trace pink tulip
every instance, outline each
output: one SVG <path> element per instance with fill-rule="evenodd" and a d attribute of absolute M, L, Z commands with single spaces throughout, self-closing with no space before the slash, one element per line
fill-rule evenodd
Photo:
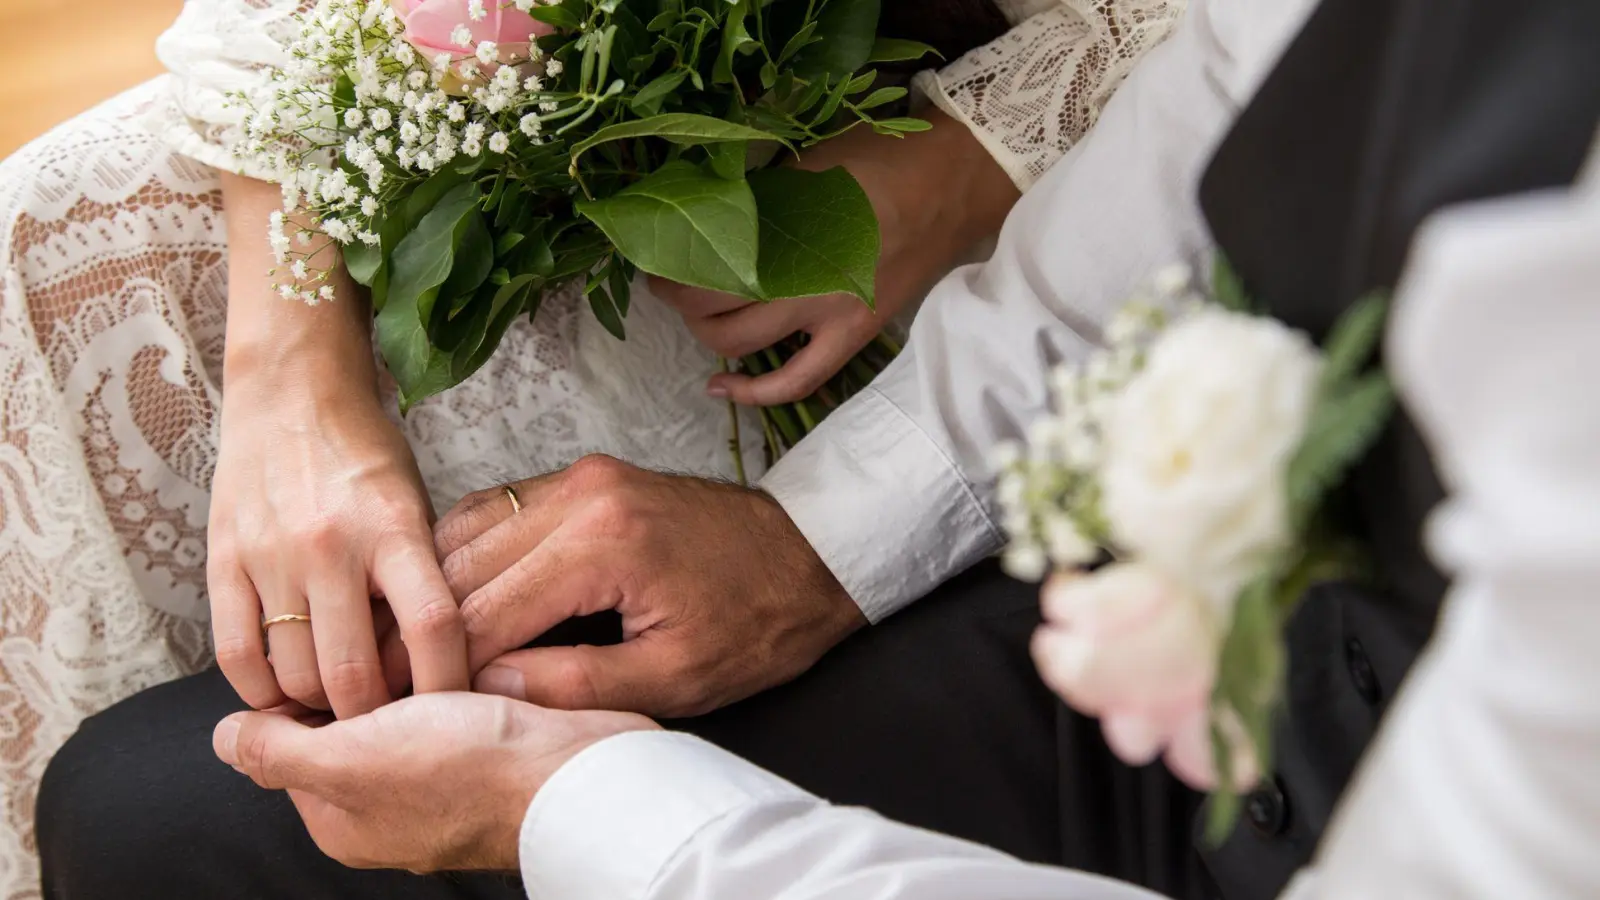
<path fill-rule="evenodd" d="M 487 41 L 495 43 L 501 62 L 514 63 L 527 59 L 532 41 L 538 37 L 552 33 L 554 28 L 513 7 L 508 0 L 483 0 L 485 16 L 477 20 L 472 19 L 468 0 L 390 0 L 405 26 L 405 39 L 430 61 L 442 53 L 449 53 L 456 59 L 471 57 L 480 43 Z M 471 34 L 471 46 L 463 47 L 452 38 L 458 26 L 465 26 Z"/>
<path fill-rule="evenodd" d="M 1146 765 L 1164 754 L 1170 769 L 1189 784 L 1206 790 L 1216 784 L 1210 741 L 1210 704 L 1220 646 L 1220 629 L 1213 609 L 1200 594 L 1148 566 L 1122 563 L 1088 575 L 1058 575 L 1045 585 L 1042 601 L 1045 622 L 1035 635 L 1032 652 L 1045 682 L 1073 708 L 1102 720 L 1102 729 L 1113 752 L 1130 765 Z M 1235 784 L 1254 782 L 1254 757 L 1247 752 L 1248 740 L 1229 740 L 1235 748 Z"/>

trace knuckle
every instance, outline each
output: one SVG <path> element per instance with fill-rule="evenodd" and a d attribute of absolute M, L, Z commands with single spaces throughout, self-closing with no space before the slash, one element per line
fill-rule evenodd
<path fill-rule="evenodd" d="M 261 651 L 255 648 L 247 637 L 239 635 L 217 638 L 215 648 L 215 656 L 219 666 L 225 673 L 244 667 L 261 657 Z"/>
<path fill-rule="evenodd" d="M 584 530 L 592 535 L 609 538 L 617 541 L 628 542 L 637 537 L 639 524 L 642 520 L 642 511 L 634 498 L 626 494 L 612 493 L 591 499 L 586 507 L 583 518 Z"/>
<path fill-rule="evenodd" d="M 341 697 L 357 697 L 365 694 L 383 683 L 383 673 L 380 665 L 376 660 L 360 659 L 354 659 L 337 662 L 322 673 L 322 683 L 327 693 Z"/>
<path fill-rule="evenodd" d="M 286 696 L 309 707 L 324 709 L 328 707 L 327 697 L 320 674 L 313 670 L 289 670 L 278 673 L 279 686 Z"/>
<path fill-rule="evenodd" d="M 342 548 L 342 539 L 343 531 L 331 517 L 319 516 L 307 519 L 293 526 L 288 533 L 288 542 L 295 552 L 307 554 L 315 559 L 325 559 L 337 555 Z"/>
<path fill-rule="evenodd" d="M 575 659 L 568 659 L 553 666 L 549 672 L 547 686 L 556 705 L 572 709 L 584 709 L 596 706 L 597 692 L 594 681 L 587 667 Z"/>
<path fill-rule="evenodd" d="M 409 637 L 425 642 L 429 642 L 453 638 L 463 632 L 463 617 L 461 611 L 453 601 L 442 597 L 428 600 L 418 607 L 411 619 Z"/>
<path fill-rule="evenodd" d="M 602 492 L 616 489 L 623 484 L 630 468 L 619 459 L 603 454 L 591 454 L 580 459 L 565 471 L 562 486 L 568 490 L 584 493 Z"/>

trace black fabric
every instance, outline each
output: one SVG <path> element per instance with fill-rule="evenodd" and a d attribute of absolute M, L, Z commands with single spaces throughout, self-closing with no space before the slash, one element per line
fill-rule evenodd
<path fill-rule="evenodd" d="M 1318 9 L 1219 149 L 1202 183 L 1201 201 L 1215 237 L 1253 294 L 1288 323 L 1321 336 L 1350 304 L 1368 291 L 1394 287 L 1418 224 L 1445 205 L 1572 183 L 1600 123 L 1600 3 L 1570 0 L 1328 0 Z M 1248 815 L 1223 847 L 1205 856 L 1227 900 L 1263 900 L 1277 895 L 1294 871 L 1306 863 L 1384 710 L 1430 632 L 1447 584 L 1427 559 L 1422 542 L 1423 519 L 1442 496 L 1425 444 L 1402 415 L 1354 476 L 1339 503 L 1353 529 L 1370 540 L 1381 572 L 1378 588 L 1329 583 L 1312 589 L 1290 625 L 1288 710 L 1277 731 L 1277 776 L 1246 803 Z"/>
<path fill-rule="evenodd" d="M 985 563 L 888 622 L 853 636 L 798 681 L 695 721 L 676 723 L 837 803 L 869 806 L 893 818 L 999 847 L 1026 859 L 1074 865 L 1140 881 L 1181 887 L 1180 896 L 1203 897 L 1184 826 L 1198 799 L 1156 767 L 1132 773 L 1109 757 L 1094 725 L 1070 713 L 1039 683 L 1026 648 L 1038 620 L 1037 588 L 1012 581 Z M 286 797 L 261 790 L 214 758 L 209 741 L 214 724 L 243 705 L 214 670 L 143 694 L 89 720 L 53 761 L 40 788 L 38 828 L 46 897 L 55 900 L 234 897 L 271 898 L 520 898 L 517 880 L 500 876 L 425 877 L 344 869 L 317 852 Z M 573 622 L 551 641 L 596 643 L 616 639 L 614 621 Z M 1113 812 L 1123 834 L 1116 840 L 1105 833 Z"/>

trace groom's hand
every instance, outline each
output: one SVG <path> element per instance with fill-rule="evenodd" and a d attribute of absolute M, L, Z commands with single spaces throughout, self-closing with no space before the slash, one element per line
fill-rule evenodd
<path fill-rule="evenodd" d="M 255 712 L 232 715 L 217 726 L 213 745 L 219 758 L 268 789 L 288 791 L 316 844 L 332 858 L 351 867 L 407 869 L 416 872 L 517 869 L 519 829 L 533 796 L 567 760 L 601 740 L 621 733 L 657 728 L 648 718 L 613 712 L 554 712 L 500 698 L 471 694 L 436 693 L 412 697 L 363 715 L 316 728 L 283 715 Z"/>
<path fill-rule="evenodd" d="M 721 483 L 645 471 L 607 457 L 594 455 L 559 473 L 514 484 L 522 509 L 516 514 L 503 488 L 470 495 L 438 523 L 435 539 L 447 581 L 461 602 L 477 689 L 561 709 L 618 709 L 674 718 L 703 714 L 795 678 L 867 620 L 776 502 L 761 492 Z M 517 649 L 568 618 L 615 609 L 623 618 L 625 642 L 613 647 Z"/>

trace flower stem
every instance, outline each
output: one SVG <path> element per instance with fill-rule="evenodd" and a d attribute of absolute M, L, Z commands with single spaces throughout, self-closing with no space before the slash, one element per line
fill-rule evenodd
<path fill-rule="evenodd" d="M 731 436 L 729 445 L 733 458 L 734 467 L 739 484 L 748 488 L 748 479 L 742 453 L 742 442 L 738 408 L 732 399 L 728 399 L 727 404 L 731 426 Z M 719 357 L 719 367 L 724 374 L 731 371 L 728 359 Z"/>

